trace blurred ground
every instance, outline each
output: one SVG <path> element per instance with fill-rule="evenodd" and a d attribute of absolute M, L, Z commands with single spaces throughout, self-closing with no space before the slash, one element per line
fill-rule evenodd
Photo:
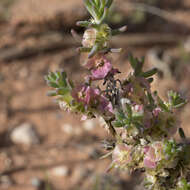
<path fill-rule="evenodd" d="M 80 28 L 76 28 L 75 22 L 88 17 L 87 13 L 84 8 L 81 0 L 0 0 L 0 96 L 1 100 L 0 107 L 0 189 L 17 190 L 87 190 L 92 189 L 97 190 L 111 190 L 138 189 L 132 184 L 138 184 L 136 178 L 130 177 L 126 174 L 114 171 L 109 174 L 105 172 L 110 163 L 110 159 L 99 160 L 99 157 L 105 153 L 102 149 L 100 142 L 109 135 L 102 129 L 98 120 L 89 122 L 81 122 L 79 116 L 61 112 L 55 102 L 46 96 L 48 89 L 43 77 L 49 70 L 53 71 L 63 68 L 77 81 L 81 80 L 85 73 L 80 64 L 83 58 L 74 50 L 78 44 L 71 38 L 70 33 L 71 28 L 76 29 L 79 33 L 83 32 Z M 185 97 L 189 99 L 190 95 L 190 23 L 190 0 L 138 0 L 116 0 L 109 19 L 112 28 L 128 24 L 128 31 L 122 36 L 113 39 L 112 45 L 116 47 L 123 47 L 124 51 L 120 54 L 110 57 L 117 66 L 127 73 L 130 71 L 127 62 L 127 53 L 131 51 L 137 56 L 146 56 L 146 67 L 158 67 L 160 71 L 153 84 L 153 88 L 160 90 L 160 94 L 165 97 L 167 89 L 174 89 L 178 91 Z M 11 140 L 11 135 L 18 126 L 26 123 L 35 129 L 38 140 L 34 145 L 17 144 Z M 188 105 L 178 113 L 185 131 L 190 137 L 189 121 L 189 111 L 190 105 Z"/>

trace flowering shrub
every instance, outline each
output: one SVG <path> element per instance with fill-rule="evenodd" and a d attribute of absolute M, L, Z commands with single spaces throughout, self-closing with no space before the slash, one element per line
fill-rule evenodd
<path fill-rule="evenodd" d="M 109 47 L 109 41 L 111 37 L 126 30 L 126 26 L 116 30 L 112 29 L 104 22 L 113 0 L 84 0 L 85 5 L 92 17 L 89 21 L 77 21 L 77 25 L 87 28 L 84 33 L 82 45 L 78 50 L 82 52 L 88 52 L 88 58 L 83 65 L 90 73 L 85 77 L 83 85 L 75 86 L 64 71 L 60 72 L 51 72 L 46 76 L 47 84 L 55 89 L 49 92 L 49 95 L 55 96 L 62 109 L 81 114 L 83 119 L 89 119 L 99 117 L 104 121 L 113 137 L 113 142 L 106 142 L 105 146 L 110 151 L 108 155 L 112 154 L 112 162 L 109 169 L 116 168 L 132 172 L 136 170 L 144 171 L 145 175 L 144 185 L 146 189 L 153 190 L 190 190 L 190 145 L 187 141 L 184 132 L 179 126 L 179 122 L 176 117 L 175 110 L 187 103 L 178 94 L 172 91 L 168 91 L 168 101 L 163 101 L 156 92 L 151 91 L 152 76 L 157 72 L 156 67 L 147 71 L 143 70 L 144 59 L 138 59 L 129 54 L 129 61 L 133 71 L 123 80 L 118 79 L 120 71 L 114 67 L 107 57 L 107 54 L 120 51 L 120 49 L 113 49 Z M 178 143 L 171 137 L 178 131 L 182 139 L 182 143 Z M 102 83 L 101 87 L 94 82 L 98 80 Z"/>

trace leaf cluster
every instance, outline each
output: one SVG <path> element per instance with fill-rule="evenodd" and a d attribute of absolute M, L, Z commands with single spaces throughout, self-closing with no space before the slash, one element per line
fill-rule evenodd
<path fill-rule="evenodd" d="M 150 83 L 153 82 L 153 78 L 149 78 L 151 77 L 157 73 L 157 68 L 154 68 L 145 72 L 142 71 L 144 64 L 145 61 L 144 56 L 142 59 L 134 58 L 132 54 L 129 54 L 129 62 L 134 71 L 134 76 L 138 77 L 142 77 L 147 78 Z"/>
<path fill-rule="evenodd" d="M 69 95 L 73 87 L 73 85 L 71 81 L 67 78 L 67 76 L 66 72 L 62 71 L 63 72 L 58 71 L 56 72 L 49 72 L 49 74 L 45 76 L 45 80 L 47 81 L 48 86 L 49 86 L 55 89 L 56 90 L 49 91 L 47 95 L 50 96 L 56 96 L 60 95 L 61 96 L 65 96 L 65 97 Z"/>
<path fill-rule="evenodd" d="M 108 14 L 108 11 L 110 7 L 112 4 L 113 0 L 84 0 L 85 5 L 88 11 L 91 15 L 93 18 L 95 22 L 95 24 L 100 24 L 104 21 Z"/>

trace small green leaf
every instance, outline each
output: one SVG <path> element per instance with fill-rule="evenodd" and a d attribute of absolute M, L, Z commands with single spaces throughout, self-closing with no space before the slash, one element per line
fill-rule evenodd
<path fill-rule="evenodd" d="M 58 89 L 57 93 L 60 95 L 64 95 L 70 92 L 70 89 L 68 88 L 62 88 Z"/>
<path fill-rule="evenodd" d="M 80 52 L 90 52 L 92 48 L 83 47 L 79 47 L 78 50 Z"/>
<path fill-rule="evenodd" d="M 128 117 L 130 120 L 132 117 L 132 110 L 130 105 L 128 104 L 126 104 L 126 108 Z"/>
<path fill-rule="evenodd" d="M 126 31 L 127 30 L 127 26 L 125 26 L 121 27 L 122 28 L 112 30 L 112 36 L 120 34 Z"/>
<path fill-rule="evenodd" d="M 55 91 L 48 91 L 47 94 L 47 96 L 57 96 L 57 92 Z"/>
<path fill-rule="evenodd" d="M 110 156 L 111 156 L 113 151 L 111 151 L 106 154 L 100 157 L 99 159 L 104 159 Z"/>
<path fill-rule="evenodd" d="M 93 10 L 96 16 L 94 17 L 100 19 L 101 17 L 99 10 L 96 6 L 97 5 L 92 5 Z"/>
<path fill-rule="evenodd" d="M 158 69 L 157 71 L 157 68 L 154 68 L 150 70 L 141 74 L 141 76 L 145 77 L 146 78 L 150 77 L 157 73 Z"/>
<path fill-rule="evenodd" d="M 187 103 L 187 101 L 185 99 L 181 98 L 179 94 L 177 92 L 169 91 L 168 94 L 169 100 L 169 104 L 170 104 L 172 108 L 177 108 L 181 107 Z"/>
<path fill-rule="evenodd" d="M 118 121 L 113 121 L 112 123 L 114 127 L 119 127 L 117 128 L 122 127 L 124 126 L 124 123 L 120 121 L 116 120 Z"/>
<path fill-rule="evenodd" d="M 86 8 L 91 15 L 95 18 L 96 18 L 96 15 L 93 9 L 92 5 L 89 0 L 84 0 L 84 3 Z"/>
<path fill-rule="evenodd" d="M 95 44 L 91 50 L 88 56 L 88 58 L 92 58 L 98 51 L 98 47 L 99 48 L 97 44 Z"/>
<path fill-rule="evenodd" d="M 95 6 L 96 6 L 96 4 L 95 0 L 90 0 L 91 4 Z"/>
<path fill-rule="evenodd" d="M 158 104 L 160 107 L 161 108 L 165 111 L 167 112 L 171 112 L 170 111 L 167 105 L 163 102 L 159 96 L 157 96 Z"/>
<path fill-rule="evenodd" d="M 121 121 L 125 119 L 126 119 L 125 113 L 122 111 L 118 111 L 116 114 L 116 116 L 117 120 Z"/>
<path fill-rule="evenodd" d="M 109 10 L 108 8 L 104 8 L 103 14 L 100 15 L 100 19 L 97 24 L 100 24 L 107 18 Z"/>
<path fill-rule="evenodd" d="M 152 107 L 154 104 L 154 100 L 151 94 L 152 93 L 147 92 L 147 97 L 150 104 Z"/>
<path fill-rule="evenodd" d="M 105 0 L 101 0 L 101 4 L 99 10 L 101 17 L 104 13 L 105 5 Z"/>
<path fill-rule="evenodd" d="M 134 70 L 135 70 L 138 63 L 138 60 L 134 58 L 132 54 L 129 54 L 129 60 L 130 64 Z"/>
<path fill-rule="evenodd" d="M 113 0 L 106 0 L 106 7 L 109 8 L 110 8 L 111 4 L 112 6 Z"/>
<path fill-rule="evenodd" d="M 49 77 L 50 75 L 51 80 L 56 80 L 57 77 L 55 73 L 54 72 L 50 72 Z"/>
<path fill-rule="evenodd" d="M 90 22 L 86 21 L 78 21 L 76 24 L 77 26 L 86 27 L 86 28 L 90 26 L 92 24 Z"/>
<path fill-rule="evenodd" d="M 102 0 L 95 0 L 95 2 L 98 8 L 99 6 L 100 8 L 101 1 Z"/>
<path fill-rule="evenodd" d="M 48 81 L 47 84 L 51 87 L 55 88 L 59 88 L 59 85 L 58 84 L 54 82 Z"/>
<path fill-rule="evenodd" d="M 141 74 L 143 65 L 143 62 L 138 61 L 138 64 L 137 62 L 134 74 L 135 76 L 139 76 Z"/>

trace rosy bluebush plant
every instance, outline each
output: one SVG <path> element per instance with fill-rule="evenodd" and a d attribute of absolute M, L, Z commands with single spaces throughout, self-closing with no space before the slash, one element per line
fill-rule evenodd
<path fill-rule="evenodd" d="M 183 106 L 186 102 L 175 92 L 169 90 L 168 97 L 168 101 L 164 101 L 159 97 L 157 92 L 151 92 L 152 76 L 158 72 L 156 68 L 147 71 L 143 71 L 144 59 L 138 59 L 129 54 L 129 62 L 133 70 L 124 80 L 120 80 L 119 75 L 120 71 L 114 67 L 107 57 L 107 54 L 120 51 L 120 49 L 114 49 L 109 47 L 109 42 L 111 37 L 124 31 L 126 27 L 114 30 L 104 23 L 113 0 L 84 0 L 85 5 L 92 18 L 87 21 L 80 21 L 76 24 L 86 28 L 79 52 L 88 52 L 88 57 L 83 66 L 90 72 L 85 78 L 83 84 L 75 85 L 67 76 L 66 72 L 50 72 L 46 77 L 47 84 L 55 89 L 47 94 L 51 96 L 56 96 L 61 108 L 65 110 L 81 114 L 83 119 L 88 119 L 101 117 L 113 137 L 112 142 L 106 141 L 104 145 L 109 152 L 108 155 L 112 155 L 112 162 L 109 169 L 116 168 L 132 172 L 138 170 L 143 171 L 145 175 L 144 185 L 147 190 L 190 190 L 190 145 L 187 141 L 184 132 L 179 126 L 175 111 L 179 107 Z M 182 139 L 182 143 L 178 143 L 171 137 L 178 131 Z M 100 81 L 103 85 L 98 85 L 96 81 Z"/>

